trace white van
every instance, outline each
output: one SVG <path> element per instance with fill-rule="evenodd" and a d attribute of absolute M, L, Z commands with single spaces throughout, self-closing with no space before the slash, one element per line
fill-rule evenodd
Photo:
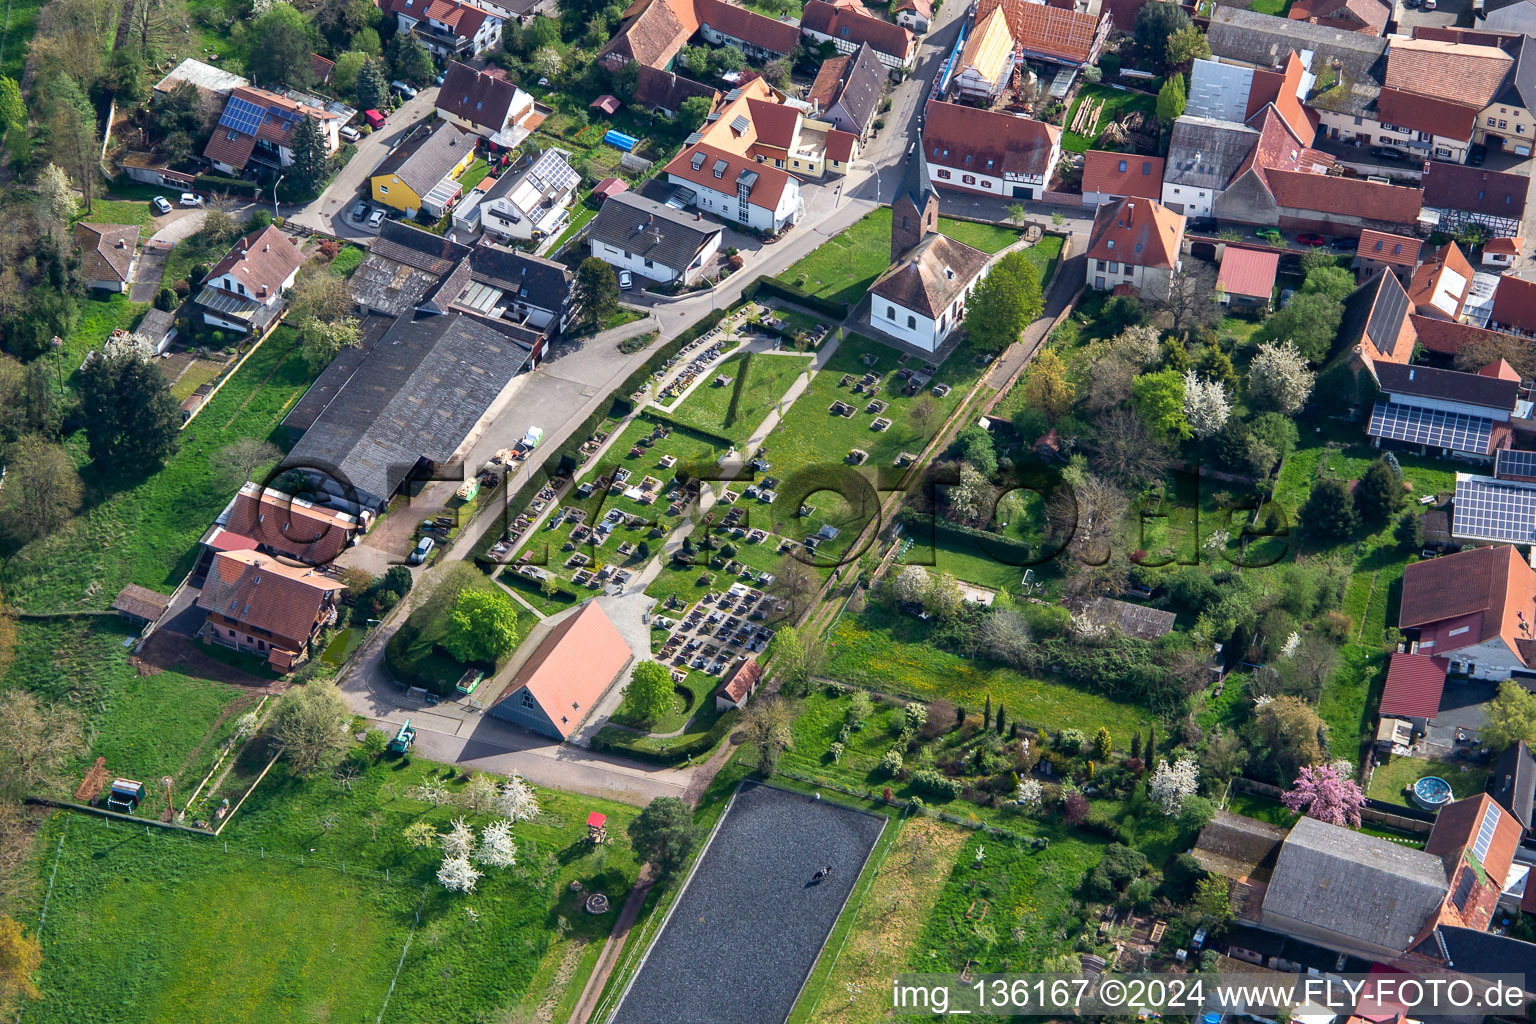
<path fill-rule="evenodd" d="M 356 143 L 361 137 L 361 132 L 356 128 L 349 125 L 339 129 L 339 134 L 342 139 L 350 143 Z"/>

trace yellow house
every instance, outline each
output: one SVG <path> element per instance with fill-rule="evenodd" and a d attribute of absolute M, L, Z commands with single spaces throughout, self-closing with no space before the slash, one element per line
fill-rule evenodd
<path fill-rule="evenodd" d="M 457 180 L 475 159 L 478 136 L 462 130 L 445 120 L 420 126 L 399 143 L 379 165 L 370 177 L 370 190 L 376 202 L 400 211 L 413 219 L 421 209 L 433 220 L 441 218 L 454 204 L 463 191 Z"/>

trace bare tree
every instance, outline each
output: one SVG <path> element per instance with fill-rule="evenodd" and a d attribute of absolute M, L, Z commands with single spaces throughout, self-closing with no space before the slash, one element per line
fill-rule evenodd
<path fill-rule="evenodd" d="M 1113 354 L 1100 359 L 1091 367 L 1089 386 L 1085 401 L 1087 412 L 1096 415 L 1110 410 L 1123 409 L 1130 400 L 1132 384 L 1137 371 L 1129 362 Z"/>
<path fill-rule="evenodd" d="M 1222 307 L 1217 300 L 1216 273 L 1214 268 L 1202 260 L 1185 259 L 1182 271 L 1173 275 L 1168 299 L 1158 303 L 1158 309 L 1170 319 L 1170 328 L 1175 335 L 1185 338 L 1198 328 L 1216 324 L 1221 317 Z"/>
<path fill-rule="evenodd" d="M 252 437 L 246 437 L 220 448 L 209 460 L 217 481 L 224 487 L 237 488 L 252 478 L 256 468 L 274 463 L 282 457 L 282 452 L 277 446 L 267 441 Z"/>
<path fill-rule="evenodd" d="M 775 571 L 775 578 L 769 589 L 771 593 L 787 602 L 788 606 L 787 619 L 797 620 L 809 609 L 821 588 L 821 579 L 812 567 L 787 554 L 779 563 Z"/>
<path fill-rule="evenodd" d="M 130 28 L 140 47 L 141 59 L 149 61 L 160 51 L 171 45 L 179 31 L 184 30 L 188 23 L 187 9 L 183 0 L 141 0 L 133 7 Z"/>
<path fill-rule="evenodd" d="M 942 409 L 932 396 L 925 394 L 916 399 L 908 409 L 908 414 L 912 422 L 925 435 L 929 434 L 942 415 Z"/>
<path fill-rule="evenodd" d="M 1109 480 L 1124 487 L 1162 478 L 1170 466 L 1170 457 L 1167 449 L 1134 410 L 1122 407 L 1108 410 L 1097 421 L 1092 442 L 1094 468 Z"/>
<path fill-rule="evenodd" d="M 1082 479 L 1071 488 L 1058 488 L 1047 502 L 1047 517 L 1053 533 L 1059 538 L 1067 539 L 1070 550 L 1084 563 L 1099 564 L 1112 556 L 1114 537 L 1124 523 L 1128 501 L 1123 491 L 1113 483 L 1090 474 L 1083 474 Z"/>
<path fill-rule="evenodd" d="M 757 748 L 759 757 L 758 770 L 760 775 L 767 777 L 776 769 L 780 755 L 794 744 L 791 726 L 794 715 L 788 704 L 776 697 L 769 697 L 750 705 L 743 714 L 742 724 L 747 743 Z"/>
<path fill-rule="evenodd" d="M 995 610 L 983 620 L 980 630 L 980 646 L 990 656 L 999 661 L 1017 668 L 1024 668 L 1033 656 L 1035 650 L 1029 627 L 1022 615 L 1011 609 Z"/>
<path fill-rule="evenodd" d="M 74 464 L 62 446 L 51 443 L 39 436 L 29 435 L 12 444 L 5 453 L 9 463 L 6 484 L 0 496 L 0 529 L 17 540 L 26 541 L 46 535 L 64 523 L 80 508 L 82 501 L 82 484 Z"/>

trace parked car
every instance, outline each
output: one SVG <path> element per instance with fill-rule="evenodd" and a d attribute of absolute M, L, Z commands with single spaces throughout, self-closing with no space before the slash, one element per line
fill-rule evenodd
<path fill-rule="evenodd" d="M 408 563 L 412 565 L 419 565 L 424 563 L 435 546 L 435 540 L 431 537 L 423 537 L 416 546 L 408 557 Z"/>
<path fill-rule="evenodd" d="M 385 218 L 385 212 L 382 208 L 374 211 L 368 220 L 368 226 L 375 229 L 379 228 Z"/>
<path fill-rule="evenodd" d="M 1400 150 L 1391 147 L 1373 146 L 1371 150 L 1372 155 L 1380 159 L 1393 162 L 1406 162 L 1409 158 L 1407 154 Z"/>
<path fill-rule="evenodd" d="M 417 90 L 408 84 L 400 80 L 396 80 L 390 83 L 392 88 L 407 99 L 413 99 L 417 94 Z"/>
<path fill-rule="evenodd" d="M 1274 246 L 1283 246 L 1285 242 L 1283 237 L 1279 231 L 1273 228 L 1259 228 L 1254 231 L 1255 236 Z"/>
<path fill-rule="evenodd" d="M 1437 9 L 1437 0 L 1423 0 L 1423 9 L 1426 11 L 1433 11 Z"/>
<path fill-rule="evenodd" d="M 365 201 L 359 201 L 352 210 L 351 215 L 353 221 L 362 222 L 368 217 L 369 209 L 369 204 Z"/>
<path fill-rule="evenodd" d="M 203 198 L 193 193 L 185 192 L 180 194 L 179 204 L 184 207 L 201 207 L 204 203 Z"/>
<path fill-rule="evenodd" d="M 618 275 L 619 286 L 623 290 L 630 290 L 633 286 L 633 280 L 631 272 L 627 270 L 621 270 Z"/>
<path fill-rule="evenodd" d="M 436 76 L 434 80 L 434 84 L 440 86 L 442 85 L 445 79 L 445 75 L 440 73 Z"/>
<path fill-rule="evenodd" d="M 361 138 L 361 134 L 359 130 L 353 126 L 347 125 L 339 129 L 339 135 L 344 141 L 355 143 Z"/>
<path fill-rule="evenodd" d="M 158 214 L 163 215 L 172 212 L 172 206 L 168 200 L 162 196 L 156 196 L 151 200 L 151 205 Z"/>
<path fill-rule="evenodd" d="M 1480 166 L 1483 164 L 1487 154 L 1487 145 L 1478 143 L 1470 146 L 1468 152 L 1468 163 L 1473 166 Z"/>
<path fill-rule="evenodd" d="M 1305 232 L 1297 235 L 1296 240 L 1299 244 L 1311 247 L 1320 247 L 1326 244 L 1326 239 L 1320 234 L 1312 232 Z"/>
<path fill-rule="evenodd" d="M 369 126 L 374 129 L 381 128 L 386 122 L 386 116 L 376 109 L 369 109 L 364 111 L 364 117 Z"/>
<path fill-rule="evenodd" d="M 1328 246 L 1331 249 L 1342 252 L 1356 252 L 1360 241 L 1356 238 L 1348 237 L 1338 237 L 1329 241 Z"/>

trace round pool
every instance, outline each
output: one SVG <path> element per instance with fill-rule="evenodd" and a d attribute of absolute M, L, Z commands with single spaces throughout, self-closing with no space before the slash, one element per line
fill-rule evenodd
<path fill-rule="evenodd" d="M 1427 810 L 1436 810 L 1450 801 L 1452 796 L 1451 787 L 1444 779 L 1434 776 L 1421 777 L 1414 785 L 1412 792 L 1415 803 Z"/>

